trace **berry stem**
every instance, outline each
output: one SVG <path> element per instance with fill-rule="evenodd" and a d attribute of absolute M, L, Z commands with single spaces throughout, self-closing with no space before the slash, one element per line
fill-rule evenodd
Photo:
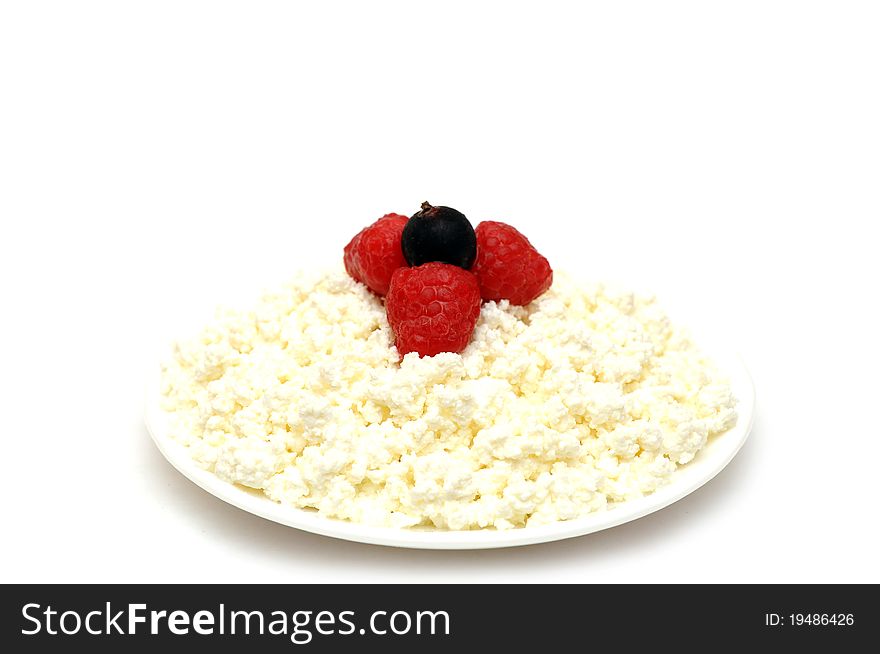
<path fill-rule="evenodd" d="M 433 208 L 431 204 L 429 202 L 425 201 L 421 204 L 421 209 L 422 211 L 426 211 L 432 208 Z"/>

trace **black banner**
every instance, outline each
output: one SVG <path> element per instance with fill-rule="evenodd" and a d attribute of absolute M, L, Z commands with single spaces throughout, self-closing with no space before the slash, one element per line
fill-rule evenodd
<path fill-rule="evenodd" d="M 581 650 L 615 642 L 625 652 L 638 645 L 687 651 L 705 650 L 720 643 L 843 647 L 871 641 L 879 635 L 877 586 L 807 585 L 802 586 L 598 585 L 557 586 L 543 585 L 464 586 L 442 585 L 355 586 L 351 585 L 127 585 L 8 585 L 2 587 L 0 643 L 5 651 L 59 651 L 81 646 L 92 652 L 118 652 L 120 647 L 135 643 L 172 652 L 206 644 L 214 651 L 325 652 L 367 647 L 390 651 L 448 651 L 450 647 L 510 647 L 515 651 L 547 647 Z"/>

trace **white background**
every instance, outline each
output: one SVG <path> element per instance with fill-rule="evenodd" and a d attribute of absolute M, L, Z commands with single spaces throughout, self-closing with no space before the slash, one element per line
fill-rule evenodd
<path fill-rule="evenodd" d="M 2 276 L 2 403 L 0 580 L 5 581 L 168 581 L 389 582 L 880 581 L 877 507 L 880 421 L 877 225 L 880 214 L 880 14 L 873 2 L 565 3 L 441 2 L 4 2 L 0 11 L 0 272 Z M 754 433 L 739 457 L 708 486 L 666 510 L 628 525 L 567 542 L 504 551 L 447 553 L 404 551 L 339 542 L 278 526 L 224 505 L 177 474 L 154 448 L 142 424 L 143 384 L 159 344 L 193 312 L 208 318 L 214 304 L 279 283 L 299 267 L 334 264 L 354 232 L 389 210 L 411 214 L 423 200 L 456 206 L 473 219 L 504 219 L 525 231 L 557 267 L 654 291 L 718 322 L 754 373 L 759 411 Z"/>

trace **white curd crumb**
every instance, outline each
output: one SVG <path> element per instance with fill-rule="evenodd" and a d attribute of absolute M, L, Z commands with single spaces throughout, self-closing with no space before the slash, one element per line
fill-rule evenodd
<path fill-rule="evenodd" d="M 681 331 L 672 326 L 654 300 L 593 285 L 580 286 L 559 273 L 551 290 L 526 307 L 510 306 L 506 301 L 485 303 L 470 344 L 463 353 L 422 358 L 410 353 L 400 362 L 381 299 L 340 271 L 299 277 L 280 290 L 264 296 L 252 312 L 225 311 L 195 339 L 177 344 L 163 371 L 163 408 L 169 412 L 173 438 L 188 446 L 194 461 L 224 480 L 261 490 L 272 500 L 294 507 L 315 509 L 326 516 L 386 527 L 432 526 L 443 529 L 508 529 L 571 520 L 650 493 L 668 482 L 678 466 L 689 463 L 710 438 L 736 424 L 736 402 L 728 385 Z"/>

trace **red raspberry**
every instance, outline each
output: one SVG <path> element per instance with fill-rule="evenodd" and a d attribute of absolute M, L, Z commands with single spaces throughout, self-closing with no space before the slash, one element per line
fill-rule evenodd
<path fill-rule="evenodd" d="M 344 249 L 344 262 L 346 270 L 351 277 L 367 286 L 374 292 L 382 296 L 387 294 L 392 274 L 399 268 L 407 266 L 402 250 L 401 239 L 403 230 L 408 220 L 406 216 L 393 213 L 389 213 L 357 234 Z"/>
<path fill-rule="evenodd" d="M 413 268 L 400 268 L 394 272 L 386 302 L 386 309 L 389 322 L 396 336 L 396 345 L 401 357 L 410 352 L 417 352 L 421 356 L 433 356 L 442 352 L 460 353 L 468 344 L 480 312 L 481 301 L 478 281 L 472 273 L 457 266 L 436 262 L 432 262 Z"/>
<path fill-rule="evenodd" d="M 550 288 L 553 280 L 553 272 L 547 259 L 534 248 L 526 237 L 513 227 L 501 222 L 487 221 L 479 224 L 476 229 L 477 243 L 477 258 L 471 270 L 478 278 L 483 300 L 497 300 L 508 299 L 512 305 L 527 305 Z"/>

